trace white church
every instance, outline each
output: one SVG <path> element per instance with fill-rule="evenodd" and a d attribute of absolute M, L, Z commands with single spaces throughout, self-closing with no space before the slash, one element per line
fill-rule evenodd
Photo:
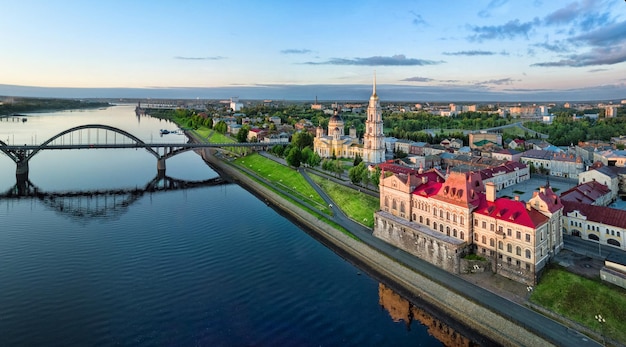
<path fill-rule="evenodd" d="M 345 135 L 343 120 L 336 109 L 334 115 L 329 119 L 328 131 L 325 133 L 322 127 L 318 126 L 316 130 L 316 136 L 314 139 L 314 151 L 322 158 L 328 158 L 334 156 L 338 158 L 354 158 L 359 154 L 365 163 L 372 164 L 381 163 L 385 161 L 385 151 L 383 129 L 382 112 L 378 96 L 376 93 L 376 79 L 374 75 L 373 92 L 370 98 L 367 110 L 367 119 L 365 125 L 365 132 L 362 144 L 357 137 L 356 130 L 353 126 L 349 130 L 349 134 Z"/>

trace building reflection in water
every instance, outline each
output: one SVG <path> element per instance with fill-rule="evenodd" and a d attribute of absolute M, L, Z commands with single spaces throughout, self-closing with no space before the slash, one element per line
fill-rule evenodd
<path fill-rule="evenodd" d="M 478 344 L 454 330 L 451 327 L 435 318 L 427 312 L 413 304 L 382 283 L 379 283 L 379 304 L 387 311 L 394 322 L 404 321 L 408 331 L 413 320 L 417 320 L 428 328 L 428 333 L 440 341 L 446 346 L 465 347 L 469 347 L 480 346 Z"/>

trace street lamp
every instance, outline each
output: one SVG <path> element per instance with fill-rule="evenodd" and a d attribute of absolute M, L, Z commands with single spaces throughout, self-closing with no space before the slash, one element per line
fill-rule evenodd
<path fill-rule="evenodd" d="M 602 343 L 604 347 L 606 345 L 605 340 L 603 329 L 606 319 L 599 314 L 595 316 L 595 319 L 600 323 L 600 327 L 602 339 Z"/>

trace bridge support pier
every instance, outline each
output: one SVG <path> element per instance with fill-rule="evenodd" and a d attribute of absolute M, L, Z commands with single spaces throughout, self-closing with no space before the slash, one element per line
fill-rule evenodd
<path fill-rule="evenodd" d="M 19 196 L 25 195 L 28 190 L 28 178 L 29 170 L 28 161 L 17 162 L 16 173 L 16 185 L 18 192 Z"/>
<path fill-rule="evenodd" d="M 166 162 L 164 158 L 160 158 L 157 162 L 157 176 L 158 178 L 162 178 L 165 177 L 166 167 Z"/>

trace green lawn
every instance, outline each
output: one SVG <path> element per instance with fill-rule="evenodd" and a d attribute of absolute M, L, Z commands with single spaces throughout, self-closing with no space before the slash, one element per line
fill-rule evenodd
<path fill-rule="evenodd" d="M 598 332 L 602 332 L 599 322 L 595 319 L 595 315 L 599 314 L 606 318 L 603 329 L 603 334 L 626 344 L 626 290 L 603 283 L 598 279 L 593 280 L 571 273 L 560 267 L 555 266 L 550 268 L 543 274 L 539 283 L 530 297 L 531 302 L 537 304 L 582 324 Z"/>
<path fill-rule="evenodd" d="M 310 176 L 335 202 L 347 216 L 356 221 L 369 227 L 373 227 L 374 223 L 373 214 L 380 209 L 379 199 L 352 189 L 315 175 Z"/>
<path fill-rule="evenodd" d="M 233 139 L 227 136 L 217 132 L 213 132 L 213 133 L 209 139 L 208 139 L 210 143 L 234 143 L 237 142 Z M 207 129 L 208 131 L 206 135 L 203 135 L 206 137 L 212 131 L 211 129 Z"/>
<path fill-rule="evenodd" d="M 313 205 L 325 213 L 330 213 L 325 202 L 308 183 L 301 174 L 294 170 L 255 153 L 235 160 L 236 164 L 252 170 L 260 176 L 270 181 L 276 186 L 286 190 Z"/>

